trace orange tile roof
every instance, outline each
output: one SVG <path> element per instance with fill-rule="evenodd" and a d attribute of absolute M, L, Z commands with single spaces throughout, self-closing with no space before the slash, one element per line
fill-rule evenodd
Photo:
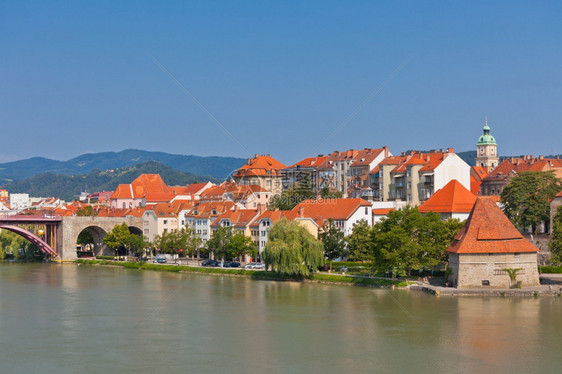
<path fill-rule="evenodd" d="M 223 214 L 219 215 L 211 225 L 211 226 L 216 227 L 220 227 L 221 220 L 229 220 L 232 227 L 245 227 L 249 225 L 258 215 L 258 211 L 253 209 L 243 210 L 239 209 L 233 210 L 232 209 L 224 212 Z"/>
<path fill-rule="evenodd" d="M 104 207 L 100 207 L 97 213 L 97 217 L 125 217 L 127 216 L 140 217 L 144 214 L 145 208 L 141 208 L 123 209 Z"/>
<path fill-rule="evenodd" d="M 472 168 L 480 178 L 481 179 L 482 179 L 488 175 L 487 170 L 480 166 L 473 166 Z"/>
<path fill-rule="evenodd" d="M 238 170 L 234 175 L 234 177 L 239 178 L 246 176 L 276 176 L 280 175 L 282 169 L 287 167 L 269 155 L 255 155 L 255 157 L 248 160 L 248 163 L 240 168 Z"/>
<path fill-rule="evenodd" d="M 476 200 L 476 196 L 464 187 L 461 183 L 456 180 L 451 180 L 449 183 L 435 193 L 419 207 L 419 212 L 426 213 L 431 211 L 439 213 L 469 213 L 472 209 Z"/>
<path fill-rule="evenodd" d="M 293 211 L 300 215 L 301 208 L 302 208 L 303 216 L 311 218 L 316 221 L 319 226 L 322 226 L 325 221 L 329 219 L 342 220 L 348 220 L 356 210 L 361 207 L 373 207 L 370 203 L 360 198 L 352 198 L 350 199 L 333 199 L 311 200 L 305 200 L 293 208 Z"/>
<path fill-rule="evenodd" d="M 290 169 L 298 167 L 316 167 L 324 163 L 325 163 L 328 158 L 328 156 L 321 156 L 317 157 L 309 157 L 302 160 L 286 168 Z"/>
<path fill-rule="evenodd" d="M 394 211 L 394 209 L 392 208 L 381 208 L 377 209 L 373 209 L 373 215 L 387 215 L 392 211 Z"/>
<path fill-rule="evenodd" d="M 446 250 L 451 253 L 468 254 L 503 253 L 517 253 L 538 252 L 538 249 L 534 246 L 526 239 L 522 235 L 513 225 L 493 200 L 487 197 L 478 197 L 475 204 L 465 225 L 457 235 L 454 240 L 453 244 Z"/>
<path fill-rule="evenodd" d="M 357 155 L 352 159 L 351 167 L 367 166 L 369 165 L 385 150 L 381 148 L 379 149 L 374 149 L 366 148 L 358 151 Z"/>
<path fill-rule="evenodd" d="M 276 210 L 272 211 L 270 210 L 266 210 L 260 215 L 255 219 L 251 225 L 252 227 L 259 226 L 260 221 L 264 219 L 269 219 L 273 223 L 278 222 L 281 218 L 285 218 L 288 220 L 293 220 L 299 217 L 299 213 L 292 210 Z"/>
<path fill-rule="evenodd" d="M 119 184 L 114 192 L 111 196 L 110 198 L 113 199 L 122 199 L 133 198 L 133 195 L 131 187 L 129 184 Z"/>
<path fill-rule="evenodd" d="M 195 194 L 201 191 L 207 184 L 208 183 L 195 183 L 187 186 L 186 190 L 186 194 Z"/>
<path fill-rule="evenodd" d="M 185 210 L 191 210 L 194 204 L 190 201 L 186 202 L 187 201 L 178 201 L 171 203 L 164 203 L 156 204 L 146 209 L 145 212 L 149 211 L 153 211 L 157 217 L 177 217 L 180 211 Z"/>
<path fill-rule="evenodd" d="M 195 206 L 187 216 L 189 217 L 207 219 L 205 218 L 216 217 L 233 207 L 235 203 L 233 202 L 228 201 L 224 202 L 204 202 L 199 204 Z"/>
<path fill-rule="evenodd" d="M 480 189 L 481 183 L 481 182 L 476 180 L 474 177 L 475 176 L 470 175 L 470 192 L 471 192 L 475 195 L 477 195 Z"/>

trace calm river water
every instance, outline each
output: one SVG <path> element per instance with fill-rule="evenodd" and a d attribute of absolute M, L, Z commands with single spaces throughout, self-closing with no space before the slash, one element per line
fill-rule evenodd
<path fill-rule="evenodd" d="M 444 372 L 468 373 L 485 372 L 558 373 L 562 371 L 562 298 L 514 298 L 436 297 L 411 291 L 392 291 L 340 286 L 259 281 L 245 279 L 68 265 L 30 264 L 0 264 L 0 373 L 207 373 L 228 372 L 251 373 L 348 373 L 371 372 L 405 373 Z"/>

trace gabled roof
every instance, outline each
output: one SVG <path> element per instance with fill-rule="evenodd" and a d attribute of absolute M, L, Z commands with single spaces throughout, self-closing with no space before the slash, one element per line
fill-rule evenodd
<path fill-rule="evenodd" d="M 453 244 L 446 250 L 451 253 L 466 254 L 509 253 L 535 253 L 539 250 L 526 239 L 522 235 L 513 225 L 493 200 L 487 197 L 478 197 L 470 214 L 464 226 L 455 238 Z"/>
<path fill-rule="evenodd" d="M 232 208 L 235 204 L 234 202 L 227 201 L 223 202 L 204 202 L 197 205 L 191 210 L 187 216 L 198 219 L 207 219 L 212 217 L 216 217 L 220 215 L 226 211 Z"/>
<path fill-rule="evenodd" d="M 178 217 L 179 212 L 183 210 L 188 210 L 192 209 L 193 205 L 191 201 L 188 202 L 182 201 L 171 203 L 164 203 L 156 204 L 145 210 L 145 213 L 151 211 L 158 217 Z"/>
<path fill-rule="evenodd" d="M 255 155 L 255 157 L 247 160 L 249 161 L 244 165 L 240 168 L 237 171 L 234 175 L 235 178 L 240 178 L 246 176 L 275 176 L 279 175 L 282 169 L 287 167 L 269 155 Z"/>
<path fill-rule="evenodd" d="M 327 156 L 320 156 L 316 157 L 309 157 L 302 160 L 288 167 L 287 168 L 287 169 L 291 169 L 299 167 L 304 168 L 310 168 L 317 167 L 325 163 L 328 158 Z"/>
<path fill-rule="evenodd" d="M 257 210 L 251 209 L 244 210 L 238 209 L 233 210 L 231 209 L 225 212 L 217 217 L 211 226 L 216 227 L 220 226 L 221 221 L 225 220 L 229 220 L 231 223 L 231 227 L 245 227 L 252 223 L 253 219 L 257 218 L 258 212 Z"/>
<path fill-rule="evenodd" d="M 355 167 L 366 166 L 370 165 L 380 154 L 384 152 L 384 149 L 380 148 L 381 149 L 374 149 L 366 148 L 362 150 L 359 150 L 356 156 L 352 159 L 351 167 Z"/>
<path fill-rule="evenodd" d="M 288 220 L 293 220 L 299 217 L 299 213 L 292 210 L 276 210 L 272 211 L 270 210 L 266 210 L 261 214 L 252 222 L 251 226 L 259 226 L 260 222 L 267 219 L 274 223 L 278 222 L 281 218 L 285 218 Z"/>
<path fill-rule="evenodd" d="M 464 187 L 461 183 L 456 180 L 451 180 L 449 183 L 435 193 L 419 207 L 419 212 L 426 213 L 431 211 L 439 213 L 469 213 L 472 209 L 476 200 L 476 196 Z"/>
<path fill-rule="evenodd" d="M 111 197 L 111 199 L 140 199 L 144 198 L 147 202 L 167 202 L 173 199 L 175 195 L 164 182 L 159 174 L 142 174 L 130 184 L 120 184 Z"/>
<path fill-rule="evenodd" d="M 481 182 L 476 180 L 473 175 L 470 175 L 470 191 L 475 195 L 477 195 L 480 189 L 481 183 Z"/>
<path fill-rule="evenodd" d="M 370 203 L 360 198 L 352 198 L 350 199 L 337 199 L 315 200 L 305 200 L 294 207 L 292 211 L 300 215 L 301 211 L 303 217 L 309 217 L 317 222 L 318 226 L 322 226 L 324 222 L 329 219 L 340 220 L 348 220 L 359 207 L 373 207 Z"/>
<path fill-rule="evenodd" d="M 97 213 L 97 217 L 125 217 L 127 216 L 140 217 L 144 214 L 145 208 L 139 208 L 141 207 L 129 209 L 121 209 L 105 207 L 101 207 Z"/>

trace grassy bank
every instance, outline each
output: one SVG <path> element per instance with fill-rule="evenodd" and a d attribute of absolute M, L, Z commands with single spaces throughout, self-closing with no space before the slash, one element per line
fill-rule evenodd
<path fill-rule="evenodd" d="M 539 266 L 539 270 L 541 274 L 542 273 L 548 274 L 546 273 L 555 274 L 561 274 L 562 272 L 562 266 Z"/>
<path fill-rule="evenodd" d="M 74 263 L 89 265 L 116 266 L 130 269 L 149 270 L 203 274 L 215 274 L 231 276 L 238 276 L 262 280 L 299 281 L 318 283 L 337 284 L 346 284 L 358 286 L 375 287 L 388 287 L 393 285 L 399 287 L 406 287 L 406 281 L 395 281 L 387 279 L 379 279 L 359 277 L 354 277 L 342 275 L 335 275 L 319 273 L 315 273 L 311 279 L 296 278 L 270 271 L 256 271 L 241 269 L 212 268 L 171 265 L 165 265 L 142 262 L 123 262 L 104 260 L 86 260 L 78 259 Z"/>

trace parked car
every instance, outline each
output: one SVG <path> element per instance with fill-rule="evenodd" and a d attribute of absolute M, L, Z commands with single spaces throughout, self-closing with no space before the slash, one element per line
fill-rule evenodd
<path fill-rule="evenodd" d="M 260 270 L 265 270 L 265 268 L 266 268 L 264 263 L 254 263 L 254 265 L 253 269 Z"/>
<path fill-rule="evenodd" d="M 167 262 L 166 258 L 162 257 L 158 258 L 157 257 L 156 262 L 162 264 L 168 263 Z"/>
<path fill-rule="evenodd" d="M 219 266 L 219 262 L 215 260 L 209 259 L 207 259 L 201 263 L 202 266 L 211 267 L 215 267 Z"/>
<path fill-rule="evenodd" d="M 245 267 L 242 268 L 247 269 L 253 269 L 255 265 L 255 263 L 249 263 L 243 266 Z"/>
<path fill-rule="evenodd" d="M 239 268 L 241 264 L 239 262 L 233 261 L 231 262 L 230 263 L 229 267 L 235 268 Z"/>

